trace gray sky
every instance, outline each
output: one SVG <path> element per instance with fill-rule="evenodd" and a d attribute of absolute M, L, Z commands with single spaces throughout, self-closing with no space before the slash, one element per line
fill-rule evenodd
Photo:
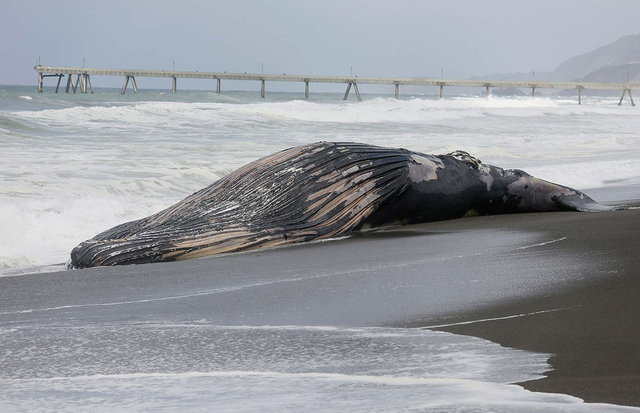
<path fill-rule="evenodd" d="M 439 76 L 442 66 L 445 78 L 461 78 L 498 72 L 550 71 L 568 57 L 587 52 L 629 34 L 640 32 L 640 0 L 570 0 L 412 1 L 406 0 L 336 1 L 332 0 L 212 1 L 124 1 L 120 0 L 90 1 L 0 0 L 0 84 L 36 84 L 35 64 L 39 54 L 43 65 L 81 66 L 85 56 L 87 67 L 93 67 L 171 70 L 174 59 L 178 70 L 260 72 L 262 62 L 266 73 L 348 75 L 352 64 L 358 76 Z M 138 79 L 139 87 L 170 87 L 170 79 Z M 122 78 L 95 77 L 93 86 L 121 86 Z M 183 81 L 186 87 L 199 88 L 202 81 Z M 281 89 L 301 86 L 282 84 Z"/>

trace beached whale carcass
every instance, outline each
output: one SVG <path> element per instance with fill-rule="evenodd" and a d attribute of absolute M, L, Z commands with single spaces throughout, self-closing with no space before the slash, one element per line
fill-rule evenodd
<path fill-rule="evenodd" d="M 250 163 L 172 206 L 149 217 L 119 225 L 83 242 L 72 250 L 69 266 L 75 268 L 168 261 L 195 258 L 216 254 L 263 248 L 347 235 L 359 229 L 393 224 L 409 224 L 457 218 L 469 215 L 497 214 L 540 211 L 608 211 L 622 208 L 600 205 L 579 191 L 533 177 L 521 170 L 508 170 L 484 164 L 465 152 L 458 151 L 444 155 L 429 155 L 402 149 L 379 147 L 366 144 L 320 142 L 281 151 Z"/>

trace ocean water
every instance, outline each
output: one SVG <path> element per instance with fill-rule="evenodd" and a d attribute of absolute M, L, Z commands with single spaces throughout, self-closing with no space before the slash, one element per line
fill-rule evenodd
<path fill-rule="evenodd" d="M 640 109 L 617 105 L 617 99 L 585 98 L 579 107 L 575 99 L 557 98 L 452 96 L 442 100 L 418 95 L 396 100 L 389 96 L 364 95 L 364 102 L 342 101 L 340 94 L 312 94 L 308 101 L 296 94 L 270 93 L 264 101 L 257 93 L 229 92 L 219 96 L 210 92 L 182 91 L 177 94 L 151 90 L 121 96 L 117 90 L 98 90 L 95 95 L 35 93 L 35 87 L 0 87 L 0 276 L 29 277 L 26 273 L 62 271 L 71 249 L 81 241 L 115 225 L 155 213 L 251 161 L 278 150 L 319 140 L 363 142 L 438 154 L 462 149 L 490 164 L 523 169 L 539 177 L 581 189 L 640 187 Z M 485 340 L 426 330 L 329 326 L 225 326 L 198 319 L 175 322 L 134 319 L 112 322 L 99 319 L 84 324 L 65 316 L 65 306 L 49 309 L 46 318 L 29 320 L 29 312 L 0 311 L 0 391 L 0 411 L 211 411 L 401 411 L 622 411 L 620 406 L 587 404 L 569 395 L 532 393 L 513 383 L 540 378 L 550 368 L 547 355 L 505 348 Z M 640 197 L 630 189 L 629 198 Z"/>
<path fill-rule="evenodd" d="M 0 330 L 6 346 L 12 349 L 11 355 L 0 354 L 0 365 L 4 366 L 0 386 L 0 406 L 3 412 L 22 411 L 200 411 L 357 412 L 388 411 L 471 412 L 612 412 L 628 410 L 619 406 L 582 403 L 580 399 L 560 394 L 533 393 L 509 383 L 538 378 L 548 368 L 547 355 L 508 349 L 481 339 L 425 330 L 380 328 L 348 328 L 321 326 L 215 326 L 203 320 L 195 323 L 138 323 L 94 324 L 87 326 L 52 326 L 36 329 L 28 327 Z M 58 349 L 45 357 L 38 344 L 43 342 Z"/>
<path fill-rule="evenodd" d="M 174 95 L 165 91 L 144 91 L 122 95 L 115 90 L 103 90 L 94 95 L 35 93 L 33 87 L 0 87 L 0 249 L 0 275 L 66 262 L 71 249 L 81 241 L 122 222 L 144 217 L 176 202 L 248 162 L 281 149 L 320 140 L 351 141 L 406 148 L 427 153 L 445 153 L 461 148 L 489 164 L 523 169 L 539 177 L 580 189 L 640 183 L 640 110 L 627 105 L 617 106 L 617 99 L 586 98 L 580 107 L 574 99 L 546 98 L 482 98 L 470 96 L 448 97 L 442 100 L 411 95 L 402 100 L 381 96 L 365 96 L 364 102 L 342 101 L 340 94 L 312 94 L 308 101 L 297 94 L 271 93 L 265 101 L 253 92 L 230 92 L 219 96 L 210 92 L 184 91 Z"/>

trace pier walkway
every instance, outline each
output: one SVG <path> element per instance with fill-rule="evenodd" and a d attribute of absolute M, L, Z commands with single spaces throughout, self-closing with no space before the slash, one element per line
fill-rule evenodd
<path fill-rule="evenodd" d="M 108 69 L 68 67 L 34 66 L 38 76 L 38 92 L 43 92 L 44 77 L 58 77 L 55 93 L 58 93 L 62 79 L 66 74 L 67 78 L 65 90 L 68 94 L 71 88 L 75 94 L 78 87 L 81 93 L 93 92 L 91 81 L 91 76 L 121 76 L 125 78 L 124 84 L 121 93 L 125 93 L 130 81 L 135 93 L 137 93 L 136 77 L 151 77 L 172 78 L 172 92 L 177 92 L 177 79 L 207 79 L 216 81 L 216 93 L 221 94 L 221 80 L 261 81 L 261 98 L 265 97 L 265 82 L 297 82 L 305 84 L 305 98 L 309 97 L 309 83 L 341 83 L 347 85 L 344 100 L 348 98 L 351 88 L 355 91 L 357 99 L 361 100 L 358 84 L 390 85 L 395 86 L 395 98 L 399 97 L 401 85 L 424 86 L 435 86 L 440 88 L 440 98 L 444 97 L 444 87 L 486 87 L 486 97 L 490 95 L 490 88 L 530 88 L 534 97 L 536 89 L 578 89 L 578 103 L 581 104 L 582 89 L 597 90 L 618 90 L 623 92 L 619 104 L 621 104 L 627 92 L 632 105 L 635 106 L 631 90 L 640 90 L 640 83 L 606 83 L 560 82 L 513 81 L 467 80 L 416 78 L 396 78 L 324 76 L 275 74 L 261 74 L 216 72 Z"/>

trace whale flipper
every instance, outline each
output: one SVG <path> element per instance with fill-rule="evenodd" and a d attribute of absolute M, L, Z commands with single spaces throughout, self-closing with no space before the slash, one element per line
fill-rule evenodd
<path fill-rule="evenodd" d="M 563 196 L 555 197 L 554 201 L 568 210 L 571 210 L 585 212 L 606 212 L 613 211 L 629 209 L 626 205 L 614 205 L 614 206 L 599 204 L 591 198 L 583 194 L 582 198 L 578 196 Z"/>

